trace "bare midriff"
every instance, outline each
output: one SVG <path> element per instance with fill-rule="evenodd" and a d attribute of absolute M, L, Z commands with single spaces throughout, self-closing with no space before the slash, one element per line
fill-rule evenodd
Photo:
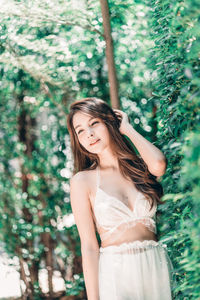
<path fill-rule="evenodd" d="M 124 232 L 120 234 L 120 230 L 117 231 L 112 233 L 109 238 L 106 239 L 101 242 L 101 246 L 102 248 L 115 245 L 119 245 L 123 243 L 127 243 L 140 240 L 138 241 L 151 240 L 158 241 L 157 238 L 156 234 L 147 228 L 144 224 L 138 223 L 136 225 L 128 229 Z M 103 231 L 99 230 L 100 235 L 104 233 L 106 231 Z"/>

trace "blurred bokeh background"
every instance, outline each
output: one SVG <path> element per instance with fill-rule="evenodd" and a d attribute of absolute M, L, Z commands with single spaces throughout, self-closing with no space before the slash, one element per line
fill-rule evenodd
<path fill-rule="evenodd" d="M 103 33 L 103 21 L 99 0 L 23 0 L 0 1 L 0 193 L 0 299 L 11 297 L 34 300 L 47 299 L 86 299 L 81 263 L 79 238 L 71 211 L 69 193 L 69 179 L 72 175 L 73 161 L 66 121 L 69 105 L 77 99 L 95 96 L 103 99 L 110 104 L 108 69 L 105 53 L 106 43 Z M 171 1 L 167 0 L 109 0 L 109 6 L 115 61 L 119 90 L 120 108 L 127 112 L 135 129 L 161 149 L 168 160 L 167 171 L 162 179 L 165 204 L 158 208 L 157 221 L 159 239 L 167 243 L 171 259 L 175 268 L 176 284 L 173 291 L 174 299 L 200 299 L 199 275 L 200 263 L 200 225 L 199 221 L 200 201 L 200 146 L 199 123 L 200 85 L 200 3 L 196 0 Z"/>

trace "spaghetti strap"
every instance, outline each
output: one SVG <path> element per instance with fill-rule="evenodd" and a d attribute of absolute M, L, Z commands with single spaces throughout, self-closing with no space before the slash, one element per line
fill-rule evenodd
<path fill-rule="evenodd" d="M 97 171 L 97 189 L 98 189 L 100 182 L 100 176 L 99 172 L 100 174 L 99 170 L 99 166 L 98 165 L 96 169 Z"/>

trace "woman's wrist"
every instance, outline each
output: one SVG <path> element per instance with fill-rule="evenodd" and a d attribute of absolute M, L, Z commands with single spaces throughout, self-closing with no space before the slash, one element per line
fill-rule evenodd
<path fill-rule="evenodd" d="M 128 138 L 131 132 L 132 130 L 132 132 L 135 131 L 136 131 L 132 125 L 130 124 L 132 123 L 128 123 L 128 125 L 127 123 L 125 127 L 124 125 L 124 127 L 121 131 L 122 134 L 127 136 Z"/>

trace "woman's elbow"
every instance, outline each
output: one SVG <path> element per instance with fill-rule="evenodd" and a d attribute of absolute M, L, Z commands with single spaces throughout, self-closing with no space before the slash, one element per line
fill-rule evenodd
<path fill-rule="evenodd" d="M 165 174 L 167 166 L 167 159 L 165 158 L 162 159 L 157 161 L 157 164 L 156 162 L 151 170 L 149 170 L 151 174 L 152 173 L 155 176 L 160 177 Z"/>

